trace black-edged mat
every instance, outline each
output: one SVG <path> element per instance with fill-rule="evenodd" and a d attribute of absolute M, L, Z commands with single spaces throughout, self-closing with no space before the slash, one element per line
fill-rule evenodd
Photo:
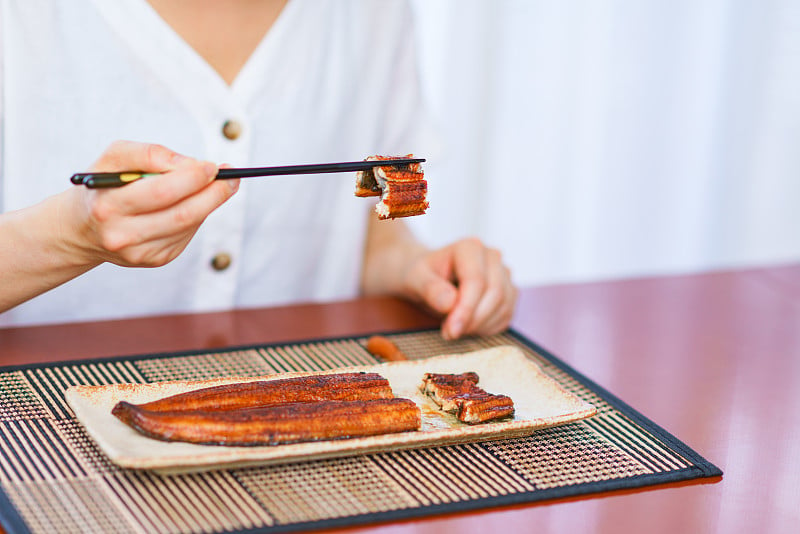
<path fill-rule="evenodd" d="M 9 534 L 28 532 L 274 532 L 354 525 L 580 495 L 722 475 L 720 470 L 672 435 L 520 334 L 512 331 L 491 337 L 444 342 L 435 330 L 385 334 L 412 358 L 470 351 L 506 344 L 519 346 L 562 386 L 598 407 L 598 414 L 588 419 L 538 431 L 528 437 L 370 454 L 343 458 L 165 476 L 145 471 L 124 470 L 110 463 L 76 421 L 62 394 L 70 385 L 205 379 L 223 376 L 253 376 L 292 371 L 310 371 L 379 363 L 364 348 L 366 337 L 342 338 L 227 349 L 218 351 L 152 355 L 0 368 L 0 523 Z"/>

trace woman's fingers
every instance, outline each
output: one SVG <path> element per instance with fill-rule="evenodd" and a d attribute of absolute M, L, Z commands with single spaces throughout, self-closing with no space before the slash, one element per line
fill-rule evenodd
<path fill-rule="evenodd" d="M 487 275 L 487 267 L 483 244 L 478 239 L 467 239 L 455 243 L 452 250 L 453 258 L 453 272 L 458 290 L 458 295 L 455 305 L 448 315 L 443 324 L 442 331 L 446 338 L 455 339 L 464 334 L 467 327 L 472 321 L 473 315 L 486 289 Z"/>
<path fill-rule="evenodd" d="M 462 240 L 440 249 L 423 254 L 413 261 L 405 276 L 406 295 L 413 300 L 421 301 L 431 309 L 445 316 L 441 329 L 444 339 L 454 339 L 471 334 L 489 335 L 502 331 L 510 324 L 517 298 L 517 291 L 512 282 L 510 272 L 503 263 L 499 251 L 486 247 L 479 239 L 472 238 Z"/>
<path fill-rule="evenodd" d="M 504 330 L 510 323 L 516 303 L 517 291 L 511 280 L 510 272 L 503 263 L 499 251 L 487 247 L 478 239 L 466 239 L 458 242 L 437 252 L 449 255 L 450 268 L 454 287 L 458 290 L 455 303 L 443 322 L 442 333 L 446 339 L 452 339 L 471 334 L 490 335 Z"/>
<path fill-rule="evenodd" d="M 131 215 L 153 212 L 165 209 L 192 195 L 197 193 L 213 181 L 217 173 L 217 167 L 213 163 L 194 160 L 187 158 L 177 164 L 174 169 L 158 175 L 141 179 L 122 187 L 96 191 L 95 214 L 97 218 L 103 220 L 105 216 L 118 214 Z"/>
<path fill-rule="evenodd" d="M 98 172 L 121 172 L 125 171 L 158 172 L 165 172 L 174 168 L 179 162 L 188 158 L 161 145 L 136 142 L 132 141 L 120 140 L 111 144 L 91 167 L 91 171 Z"/>
<path fill-rule="evenodd" d="M 144 213 L 166 208 L 199 191 L 207 185 L 217 176 L 218 168 L 214 163 L 201 161 L 181 155 L 161 145 L 140 143 L 129 141 L 117 141 L 108 147 L 91 169 L 100 172 L 120 172 L 127 171 L 151 173 L 158 175 L 142 179 L 123 187 L 97 191 L 97 195 L 103 200 L 98 201 L 101 219 L 106 209 L 129 214 Z"/>
<path fill-rule="evenodd" d="M 233 195 L 238 187 L 238 180 L 214 181 L 199 192 L 184 199 L 162 210 L 149 212 L 132 217 L 125 217 L 103 229 L 101 236 L 103 248 L 119 256 L 115 263 L 134 264 L 152 266 L 162 265 L 175 257 L 185 246 L 207 216 Z M 158 250 L 176 244 L 181 245 L 177 253 L 170 250 Z"/>
<path fill-rule="evenodd" d="M 115 172 L 127 170 L 158 173 L 119 188 L 84 192 L 88 248 L 103 261 L 130 266 L 158 266 L 169 262 L 183 250 L 206 217 L 235 193 L 239 185 L 239 180 L 215 180 L 217 165 L 182 156 L 162 146 L 123 141 L 110 145 L 95 165 L 95 170 Z"/>
<path fill-rule="evenodd" d="M 515 307 L 518 292 L 512 283 L 509 270 L 503 265 L 499 252 L 490 249 L 488 262 L 486 289 L 483 294 L 480 301 L 473 314 L 472 320 L 465 330 L 468 333 L 484 335 L 491 335 L 506 329 L 510 323 Z"/>

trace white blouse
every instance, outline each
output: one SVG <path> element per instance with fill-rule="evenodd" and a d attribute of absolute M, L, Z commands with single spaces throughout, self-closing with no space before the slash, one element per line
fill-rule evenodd
<path fill-rule="evenodd" d="M 241 167 L 357 160 L 372 154 L 423 153 L 426 139 L 413 44 L 411 12 L 403 1 L 291 0 L 230 87 L 158 15 L 144 0 L 0 0 L 0 125 L 0 209 L 6 211 L 29 206 L 70 186 L 69 175 L 86 169 L 113 140 L 124 139 L 158 143 L 190 156 Z M 183 254 L 165 268 L 135 269 L 106 264 L 0 316 L 0 326 L 114 318 L 167 313 L 205 311 L 351 298 L 358 291 L 367 216 L 375 201 L 354 197 L 354 174 L 244 179 L 238 194 L 208 218 Z M 239 137 L 231 141 L 221 133 L 225 121 L 235 121 L 243 128 Z M 223 252 L 233 259 L 228 269 L 214 270 L 211 259 Z"/>

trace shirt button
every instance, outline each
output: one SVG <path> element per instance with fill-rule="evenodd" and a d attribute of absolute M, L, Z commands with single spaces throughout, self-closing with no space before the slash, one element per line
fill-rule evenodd
<path fill-rule="evenodd" d="M 222 132 L 223 136 L 229 140 L 236 140 L 241 134 L 243 129 L 241 123 L 235 120 L 226 120 L 223 124 L 222 128 Z"/>
<path fill-rule="evenodd" d="M 212 258 L 211 262 L 211 266 L 217 271 L 222 271 L 228 268 L 232 262 L 232 259 L 230 254 L 222 252 L 217 254 Z"/>

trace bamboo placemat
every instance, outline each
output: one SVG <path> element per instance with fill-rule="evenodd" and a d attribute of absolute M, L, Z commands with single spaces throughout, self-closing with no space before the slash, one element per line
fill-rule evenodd
<path fill-rule="evenodd" d="M 721 471 L 673 436 L 515 331 L 491 337 L 444 342 L 435 330 L 387 334 L 411 358 L 470 351 L 505 344 L 518 345 L 561 385 L 598 408 L 598 414 L 590 419 L 538 431 L 529 437 L 363 455 L 345 458 L 167 476 L 118 468 L 107 460 L 76 421 L 62 394 L 70 385 L 205 379 L 223 376 L 253 376 L 292 371 L 310 371 L 379 363 L 364 348 L 366 337 L 334 339 L 203 352 L 154 355 L 6 368 L 0 368 L 0 520 L 8 534 L 27 532 L 273 532 L 350 525 L 541 500 L 720 475 Z"/>

